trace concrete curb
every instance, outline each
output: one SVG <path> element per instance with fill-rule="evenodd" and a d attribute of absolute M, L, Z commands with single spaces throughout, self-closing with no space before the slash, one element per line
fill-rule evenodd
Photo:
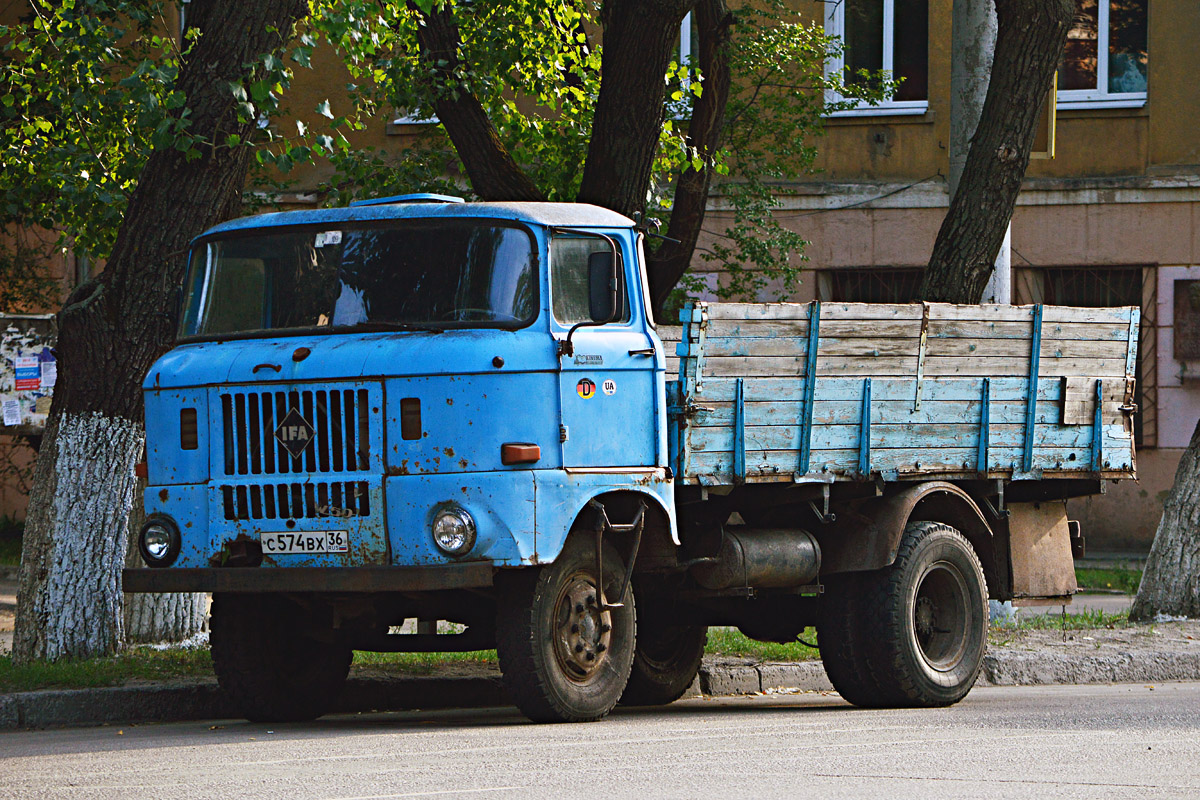
<path fill-rule="evenodd" d="M 161 684 L 74 690 L 50 690 L 0 695 L 0 730 L 232 718 L 238 716 L 213 680 L 196 683 Z M 1157 683 L 1200 679 L 1200 652 L 1147 656 L 1124 653 L 1083 657 L 1037 652 L 988 653 L 978 685 L 1003 686 L 1061 684 Z M 497 674 L 461 677 L 352 677 L 331 713 L 485 707 L 509 704 Z M 778 691 L 832 691 L 820 661 L 784 663 L 757 663 L 740 660 L 723 659 L 706 661 L 689 695 L 732 696 Z"/>

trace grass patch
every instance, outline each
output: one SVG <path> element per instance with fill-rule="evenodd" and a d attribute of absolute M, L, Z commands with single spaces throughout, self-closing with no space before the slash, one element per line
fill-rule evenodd
<path fill-rule="evenodd" d="M 819 651 L 800 642 L 783 644 L 756 641 L 747 637 L 734 628 L 713 627 L 708 630 L 708 640 L 705 653 L 709 655 L 745 657 L 766 661 L 799 661 L 819 659 Z M 814 643 L 816 639 L 815 629 L 810 627 L 801 634 L 801 638 Z"/>
<path fill-rule="evenodd" d="M 20 539 L 14 539 L 0 538 L 0 565 L 7 566 L 18 566 L 20 562 L 22 543 Z"/>
<path fill-rule="evenodd" d="M 1142 571 L 1134 569 L 1108 569 L 1076 568 L 1077 583 L 1081 589 L 1118 590 L 1132 595 L 1136 593 L 1142 577 Z"/>
<path fill-rule="evenodd" d="M 158 650 L 138 645 L 113 658 L 79 659 L 66 659 L 51 663 L 39 662 L 16 667 L 11 656 L 0 657 L 0 693 L 17 692 L 51 688 L 88 688 L 120 685 L 135 681 L 163 681 L 182 678 L 213 675 L 211 658 L 207 648 Z"/>
<path fill-rule="evenodd" d="M 1064 629 L 1073 630 L 1122 628 L 1130 626 L 1128 611 L 1109 613 L 1100 610 L 1087 610 L 1080 613 L 1052 614 L 1040 614 L 1018 617 L 1017 627 L 1021 629 L 1034 630 L 1055 630 Z"/>
<path fill-rule="evenodd" d="M 406 674 L 425 675 L 431 674 L 443 668 L 459 666 L 495 666 L 498 662 L 496 650 L 441 653 L 384 653 L 364 651 L 355 651 L 351 667 L 379 668 L 390 672 L 394 671 Z"/>

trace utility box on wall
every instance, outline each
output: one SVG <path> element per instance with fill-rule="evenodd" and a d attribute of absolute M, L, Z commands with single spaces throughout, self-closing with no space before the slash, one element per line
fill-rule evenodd
<path fill-rule="evenodd" d="M 57 376 L 57 364 L 53 349 L 56 341 L 56 323 L 53 315 L 16 315 L 0 314 L 0 425 L 0 433 L 14 433 L 22 435 L 38 435 L 44 429 L 49 412 L 53 389 Z"/>

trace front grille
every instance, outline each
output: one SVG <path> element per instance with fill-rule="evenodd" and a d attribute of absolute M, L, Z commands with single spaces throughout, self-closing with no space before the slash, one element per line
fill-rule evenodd
<path fill-rule="evenodd" d="M 224 474 L 229 475 L 366 471 L 369 467 L 370 447 L 370 420 L 367 389 L 322 390 L 220 393 L 224 449 Z M 299 456 L 293 456 L 275 436 L 275 431 L 290 409 L 295 409 L 313 428 L 313 441 Z"/>
<path fill-rule="evenodd" d="M 367 483 L 363 481 L 347 482 L 339 481 L 227 486 L 221 486 L 225 520 L 368 517 L 371 510 Z"/>

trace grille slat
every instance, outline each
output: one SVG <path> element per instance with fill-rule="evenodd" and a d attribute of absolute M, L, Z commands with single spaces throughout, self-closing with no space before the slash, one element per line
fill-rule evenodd
<path fill-rule="evenodd" d="M 233 393 L 220 395 L 225 475 L 263 475 L 309 473 L 338 473 L 364 471 L 370 469 L 372 426 L 368 391 L 348 389 Z M 313 442 L 297 457 L 292 455 L 275 436 L 275 431 L 291 410 L 296 410 L 312 427 Z M 280 514 L 284 504 L 280 497 Z"/>
<path fill-rule="evenodd" d="M 342 518 L 371 516 L 368 486 L 366 481 L 348 482 L 283 483 L 279 484 L 220 486 L 225 520 L 291 519 Z"/>

